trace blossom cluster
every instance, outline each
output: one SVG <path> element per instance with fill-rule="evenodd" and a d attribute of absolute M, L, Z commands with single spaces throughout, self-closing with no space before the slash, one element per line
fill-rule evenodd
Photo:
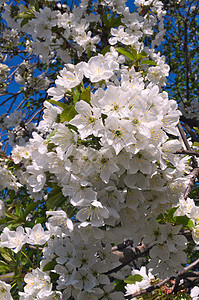
<path fill-rule="evenodd" d="M 9 70 L 10 71 L 9 67 L 5 64 L 0 63 L 0 93 L 4 93 L 7 87 L 7 83 L 6 82 L 8 74 Z"/>
<path fill-rule="evenodd" d="M 178 208 L 175 213 L 174 216 L 183 216 L 185 215 L 191 219 L 194 224 L 194 229 L 193 227 L 192 235 L 193 239 L 196 244 L 199 244 L 199 207 L 195 205 L 195 203 L 193 199 L 187 198 L 189 199 L 183 200 L 185 199 L 180 199 Z"/>
<path fill-rule="evenodd" d="M 9 25 L 20 31 L 28 32 L 32 37 L 26 46 L 29 51 L 39 55 L 41 60 L 48 62 L 57 53 L 66 64 L 55 80 L 55 86 L 48 89 L 49 101 L 45 101 L 43 118 L 36 127 L 29 141 L 23 140 L 12 149 L 12 161 L 21 167 L 16 170 L 17 181 L 10 171 L 2 168 L 8 179 L 1 179 L 4 189 L 11 182 L 15 189 L 24 185 L 34 200 L 42 199 L 50 201 L 44 190 L 48 186 L 57 188 L 67 204 L 74 210 L 73 218 L 69 218 L 66 212 L 55 205 L 56 209 L 47 212 L 48 219 L 44 226 L 38 223 L 31 228 L 19 226 L 14 231 L 5 226 L 0 236 L 0 247 L 11 249 L 16 254 L 29 245 L 43 246 L 42 258 L 39 268 L 33 270 L 24 277 L 25 284 L 23 292 L 19 292 L 20 299 L 70 299 L 85 300 L 110 299 L 119 300 L 126 299 L 123 292 L 115 290 L 113 281 L 108 275 L 115 279 L 124 280 L 127 276 L 138 274 L 142 276 L 142 281 L 126 285 L 126 296 L 149 286 L 154 276 L 165 278 L 183 270 L 186 258 L 187 239 L 180 233 L 181 225 L 160 222 L 157 218 L 167 210 L 178 206 L 175 216 L 181 215 L 181 211 L 194 221 L 195 228 L 193 232 L 194 241 L 198 243 L 198 214 L 181 202 L 189 179 L 184 175 L 189 169 L 187 156 L 174 154 L 183 147 L 177 125 L 181 114 L 175 101 L 168 98 L 168 94 L 161 89 L 165 84 L 169 69 L 164 57 L 155 52 L 155 45 L 159 45 L 164 33 L 163 17 L 165 13 L 161 0 L 136 0 L 137 12 L 131 14 L 123 1 L 110 1 L 104 0 L 94 3 L 95 14 L 88 9 L 88 1 L 82 1 L 79 7 L 70 12 L 67 6 L 63 10 L 57 5 L 53 10 L 48 7 L 32 11 L 30 20 L 21 26 L 22 19 L 14 20 L 10 18 L 10 7 L 5 3 L 3 15 Z M 142 241 L 147 246 L 149 259 L 145 262 L 149 272 L 142 266 L 142 259 L 137 261 L 141 269 L 132 271 L 130 265 L 116 273 L 112 270 L 120 265 L 119 257 L 112 252 L 112 245 L 121 243 L 125 240 L 131 240 L 136 245 Z M 114 13 L 121 17 L 122 24 L 110 29 L 110 36 L 107 41 L 109 49 L 104 55 L 95 53 L 102 43 L 100 35 L 92 35 L 91 27 L 95 24 L 101 26 L 100 9 L 101 5 L 112 9 Z M 69 53 L 73 50 L 77 51 L 78 57 L 91 51 L 93 55 L 86 61 L 72 63 Z M 16 81 L 24 84 L 23 72 L 26 67 L 25 63 L 20 66 L 15 75 Z M 151 37 L 152 42 L 150 46 L 144 46 L 144 37 Z M 63 41 L 66 48 L 72 39 L 72 50 L 62 49 Z M 10 296 L 10 288 L 5 284 L 3 292 Z M 53 286 L 50 275 L 55 273 L 56 279 Z M 32 72 L 28 70 L 28 81 L 32 81 Z M 7 117 L 7 127 L 11 126 L 11 119 Z M 42 84 L 46 87 L 48 83 L 41 77 Z M 19 6 L 20 13 L 24 13 L 24 6 Z M 49 273 L 48 265 L 51 261 L 53 265 Z M 67 98 L 69 106 L 61 101 Z M 158 27 L 158 33 L 153 29 Z M 115 47 L 119 44 L 125 47 Z"/>
<path fill-rule="evenodd" d="M 110 44 L 114 46 L 117 42 L 121 42 L 126 45 L 130 45 L 138 51 L 142 45 L 142 40 L 146 37 L 151 37 L 152 41 L 152 48 L 160 44 L 165 32 L 164 28 L 163 19 L 165 13 L 162 2 L 158 0 L 152 1 L 135 1 L 135 4 L 138 8 L 138 12 L 131 13 L 126 5 L 124 0 L 116 1 L 98 1 L 92 4 L 92 9 L 87 9 L 89 4 L 88 1 L 82 1 L 79 6 L 74 8 L 72 13 L 67 5 L 58 3 L 53 7 L 53 11 L 50 7 L 41 8 L 37 11 L 31 11 L 31 7 L 29 8 L 32 14 L 30 20 L 21 26 L 23 19 L 21 18 L 13 19 L 10 4 L 4 3 L 4 11 L 2 15 L 8 25 L 15 31 L 27 33 L 32 36 L 33 40 L 29 39 L 26 46 L 28 51 L 38 55 L 42 61 L 47 62 L 53 58 L 55 53 L 66 63 L 71 62 L 70 47 L 66 47 L 72 39 L 73 42 L 71 46 L 80 58 L 82 53 L 90 51 L 97 52 L 97 46 L 101 44 L 101 34 L 103 27 L 100 11 L 101 5 L 105 6 L 116 15 L 122 16 L 121 20 L 122 24 L 117 28 L 112 28 L 111 33 L 112 37 L 109 40 Z M 23 5 L 19 5 L 18 10 L 22 15 L 27 11 Z M 143 7 L 151 7 L 151 13 L 144 14 Z M 92 32 L 96 25 L 99 30 L 99 34 L 93 36 Z M 155 33 L 153 29 L 158 22 L 158 31 Z M 155 71 L 161 74 L 161 64 L 159 69 Z"/>
<path fill-rule="evenodd" d="M 187 180 L 183 175 L 189 159 L 173 154 L 176 150 L 181 148 L 178 131 L 176 127 L 180 114 L 175 101 L 169 100 L 166 92 L 160 92 L 158 86 L 154 84 L 146 84 L 133 67 L 129 68 L 120 67 L 119 56 L 115 50 L 103 56 L 99 55 L 92 58 L 86 63 L 80 63 L 73 67 L 69 64 L 59 75 L 55 87 L 48 90 L 55 100 L 61 99 L 68 90 L 74 89 L 81 85 L 85 76 L 93 84 L 93 88 L 89 95 L 90 103 L 80 99 L 75 106 L 77 114 L 69 121 L 58 122 L 60 116 L 64 110 L 45 101 L 44 117 L 38 127 L 38 133 L 33 133 L 33 138 L 23 147 L 16 146 L 12 152 L 13 161 L 22 165 L 18 175 L 22 184 L 25 184 L 34 198 L 42 197 L 42 190 L 47 181 L 46 173 L 51 174 L 50 180 L 55 182 L 61 187 L 63 195 L 77 210 L 73 231 L 70 233 L 61 226 L 53 230 L 55 237 L 48 241 L 48 245 L 44 250 L 44 260 L 41 266 L 56 257 L 57 264 L 54 269 L 59 276 L 57 289 L 63 290 L 63 295 L 72 296 L 78 299 L 87 299 L 89 294 L 102 297 L 111 284 L 108 277 L 103 274 L 118 265 L 118 258 L 110 251 L 112 243 L 120 243 L 124 239 L 131 239 L 138 244 L 142 235 L 146 244 L 152 248 L 149 252 L 150 258 L 148 265 L 154 274 L 158 274 L 162 278 L 182 269 L 182 264 L 186 262 L 186 255 L 183 251 L 186 247 L 186 238 L 179 234 L 181 226 L 173 226 L 169 224 L 159 224 L 156 220 L 157 216 L 173 206 L 177 205 L 186 188 Z M 99 287 L 102 275 L 104 287 Z M 103 88 L 95 83 L 102 81 Z M 170 139 L 169 134 L 175 135 L 175 139 Z M 60 214 L 60 225 L 63 220 Z M 87 67 L 95 64 L 95 68 Z M 98 277 L 93 276 L 93 271 Z M 110 293 L 114 291 L 112 286 Z"/>

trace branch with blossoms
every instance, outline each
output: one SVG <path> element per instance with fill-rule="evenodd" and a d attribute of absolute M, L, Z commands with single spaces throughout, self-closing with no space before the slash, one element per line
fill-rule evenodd
<path fill-rule="evenodd" d="M 72 11 L 63 3 L 28 1 L 17 7 L 2 5 L 3 17 L 17 42 L 17 49 L 23 46 L 30 55 L 9 76 L 7 67 L 2 65 L 2 88 L 6 96 L 7 82 L 12 78 L 21 85 L 27 100 L 22 99 L 14 112 L 2 117 L 2 129 L 10 130 L 9 144 L 13 147 L 9 159 L 0 160 L 0 186 L 4 191 L 0 207 L 1 218 L 0 251 L 2 276 L 14 271 L 12 286 L 0 281 L 0 297 L 3 292 L 8 298 L 67 299 L 83 300 L 90 299 L 124 299 L 138 291 L 146 289 L 155 275 L 161 282 L 180 273 L 187 262 L 188 245 L 192 250 L 198 242 L 199 226 L 195 203 L 187 197 L 186 202 L 183 196 L 189 183 L 185 170 L 191 170 L 188 156 L 173 154 L 182 148 L 177 127 L 181 114 L 175 101 L 170 99 L 164 89 L 169 69 L 164 57 L 156 51 L 165 34 L 163 18 L 165 14 L 162 2 L 158 0 L 135 0 L 137 11 L 131 14 L 124 1 L 83 1 Z M 189 229 L 193 239 L 188 241 L 183 234 Z M 5 48 L 9 48 L 6 29 L 3 38 Z M 23 107 L 28 110 L 28 119 L 20 112 Z M 37 101 L 44 102 L 42 109 Z M 19 44 L 24 37 L 26 43 Z M 40 89 L 44 89 L 40 98 Z"/>
<path fill-rule="evenodd" d="M 117 272 L 127 265 L 131 264 L 132 262 L 134 265 L 136 260 L 149 254 L 150 248 L 151 250 L 153 246 L 147 247 L 142 241 L 142 244 L 136 247 L 134 247 L 126 248 L 128 247 L 128 243 L 121 244 L 112 248 L 112 253 L 116 255 L 118 255 L 117 256 L 122 264 L 111 270 L 110 270 L 104 274 L 108 275 Z"/>
<path fill-rule="evenodd" d="M 189 276 L 190 277 L 194 275 L 193 274 L 197 277 L 199 276 L 198 272 L 194 273 L 195 272 L 188 272 L 193 269 L 197 269 L 197 267 L 199 264 L 199 259 L 196 259 L 194 262 L 189 265 L 190 266 L 185 267 L 183 271 L 178 273 L 177 277 L 171 276 L 173 277 L 169 277 L 161 281 L 156 284 L 152 285 L 149 287 L 133 294 L 125 297 L 127 299 L 132 299 L 136 297 L 138 297 L 145 294 L 150 293 L 157 289 L 159 289 L 166 284 L 174 281 L 173 287 L 171 288 L 168 287 L 169 293 L 175 293 L 179 290 L 178 289 L 180 282 L 181 279 L 187 279 L 187 281 L 189 281 L 194 282 L 196 278 L 195 277 L 190 280 Z M 190 284 L 189 282 L 189 287 L 192 286 L 191 282 Z"/>

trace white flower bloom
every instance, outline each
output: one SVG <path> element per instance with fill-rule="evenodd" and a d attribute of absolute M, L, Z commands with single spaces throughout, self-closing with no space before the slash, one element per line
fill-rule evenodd
<path fill-rule="evenodd" d="M 5 227 L 0 237 L 0 247 L 5 247 L 10 248 L 15 250 L 12 250 L 16 253 L 20 251 L 22 247 L 27 241 L 28 238 L 27 233 L 26 235 L 22 226 L 18 226 L 20 227 L 17 227 L 16 231 L 12 231 L 7 227 Z"/>
<path fill-rule="evenodd" d="M 13 300 L 11 293 L 10 294 L 11 285 L 6 283 L 2 281 L 0 281 L 0 299 L 5 300 Z"/>
<path fill-rule="evenodd" d="M 155 84 L 165 85 L 166 79 L 165 77 L 169 75 L 169 69 L 170 69 L 168 65 L 164 65 L 167 67 L 163 68 L 159 66 L 151 67 L 148 69 L 147 79 L 151 81 Z"/>
<path fill-rule="evenodd" d="M 26 284 L 25 288 L 24 286 L 24 291 L 27 296 L 29 296 L 29 295 L 33 297 L 37 296 L 38 298 L 35 299 L 42 299 L 47 296 L 52 294 L 52 285 L 50 282 L 50 277 L 44 272 L 42 272 L 38 267 L 37 269 L 33 269 L 32 272 L 25 275 L 24 280 Z M 21 294 L 23 297 L 24 293 L 20 293 L 19 293 L 19 295 Z"/>
<path fill-rule="evenodd" d="M 118 70 L 119 66 L 119 64 L 115 61 L 112 59 L 105 59 L 107 58 L 100 54 L 97 54 L 99 55 L 90 58 L 87 64 L 83 65 L 82 70 L 83 71 L 85 76 L 90 79 L 91 82 L 97 82 L 104 79 L 109 79 L 114 73 L 114 71 Z"/>
<path fill-rule="evenodd" d="M 103 96 L 98 102 L 99 103 L 103 114 L 110 115 L 118 117 L 119 116 L 121 111 L 128 103 L 130 96 L 129 92 L 126 92 L 122 90 L 119 87 L 110 85 L 112 86 L 108 86 L 108 87 Z"/>
<path fill-rule="evenodd" d="M 96 279 L 93 275 L 89 274 L 87 269 L 83 267 L 82 268 L 78 268 L 80 269 L 74 273 L 73 277 L 73 281 L 72 283 L 75 288 L 80 290 L 83 289 L 86 291 L 90 292 L 95 287 L 97 283 Z"/>
<path fill-rule="evenodd" d="M 122 44 L 127 44 L 129 41 L 129 35 L 124 31 L 124 27 L 120 25 L 117 29 L 115 28 L 111 28 L 111 33 L 113 37 L 112 36 L 109 40 L 109 42 L 111 45 L 115 45 L 118 41 L 124 43 Z"/>
<path fill-rule="evenodd" d="M 149 287 L 150 285 L 151 280 L 155 278 L 154 277 L 149 269 L 148 274 L 147 276 L 146 267 L 141 267 L 141 269 L 140 270 L 136 270 L 136 269 L 132 271 L 132 275 L 134 275 L 138 274 L 142 276 L 142 281 L 138 281 L 134 284 L 127 284 L 125 288 L 127 289 L 125 296 L 130 295 L 136 292 L 138 292 L 142 289 L 145 289 Z"/>
<path fill-rule="evenodd" d="M 54 101 L 55 100 L 59 100 L 63 98 L 65 93 L 70 89 L 75 87 L 76 86 L 82 81 L 83 77 L 83 73 L 84 65 L 87 63 L 83 62 L 78 63 L 76 66 L 71 64 L 67 64 L 65 68 L 61 71 L 60 72 L 60 76 L 58 75 L 56 80 L 55 81 L 56 87 L 49 88 L 48 91 L 47 90 L 49 96 L 53 96 Z"/>
<path fill-rule="evenodd" d="M 131 129 L 131 125 L 129 121 L 130 120 L 119 120 L 118 118 L 109 116 L 106 120 L 105 128 L 105 132 L 100 142 L 102 145 L 106 147 L 108 145 L 113 147 L 115 151 L 116 155 L 124 148 L 136 143 L 136 140 L 133 135 Z"/>
<path fill-rule="evenodd" d="M 28 235 L 28 241 L 26 241 L 30 244 L 43 245 L 49 240 L 50 236 L 49 232 L 45 231 L 41 225 L 42 224 L 36 224 L 32 229 L 27 227 L 26 226 L 26 231 Z"/>
<path fill-rule="evenodd" d="M 194 205 L 191 209 L 191 211 L 190 211 L 188 216 L 190 217 L 195 225 L 199 225 L 199 207 L 197 206 L 194 207 Z"/>
<path fill-rule="evenodd" d="M 193 300 L 198 300 L 199 298 L 199 287 L 196 286 L 191 289 L 191 294 L 190 295 Z"/>
<path fill-rule="evenodd" d="M 194 211 L 196 207 L 195 204 L 194 200 L 190 198 L 187 198 L 185 201 L 184 196 L 183 198 L 179 200 L 179 206 L 177 210 L 175 212 L 173 216 L 176 217 L 174 216 L 179 216 L 188 215 L 186 216 L 190 217 L 190 214 L 193 208 L 193 212 Z"/>
<path fill-rule="evenodd" d="M 33 193 L 36 193 L 42 190 L 46 181 L 46 177 L 44 173 L 42 171 L 43 168 L 33 165 L 32 166 L 28 166 L 27 169 L 27 170 L 32 174 L 28 177 L 27 182 L 32 189 Z"/>
<path fill-rule="evenodd" d="M 55 127 L 54 127 L 56 131 L 55 133 L 50 139 L 56 146 L 57 144 L 56 151 L 61 159 L 63 159 L 63 154 L 66 153 L 66 155 L 70 154 L 72 147 L 71 147 L 77 140 L 77 135 L 74 131 L 70 131 L 65 125 L 60 123 L 60 124 L 55 125 Z"/>
<path fill-rule="evenodd" d="M 102 127 L 102 120 L 100 119 L 101 115 L 100 110 L 99 108 L 92 107 L 86 102 L 82 100 L 76 104 L 75 108 L 78 113 L 69 123 L 77 127 L 81 137 L 81 139 L 83 139 L 92 134 L 96 137 L 98 133 Z"/>
<path fill-rule="evenodd" d="M 3 201 L 3 200 L 0 199 L 0 219 L 4 217 L 5 215 L 5 205 Z"/>
<path fill-rule="evenodd" d="M 192 237 L 194 241 L 198 246 L 199 242 L 199 225 L 197 225 L 197 227 L 196 225 L 194 229 L 193 227 L 192 233 Z"/>
<path fill-rule="evenodd" d="M 78 212 L 76 216 L 78 220 L 79 220 L 82 222 L 86 221 L 86 220 L 91 222 L 91 225 L 94 226 L 99 227 L 104 225 L 104 218 L 108 218 L 109 217 L 109 213 L 108 209 L 101 204 L 101 202 L 94 200 L 91 204 L 90 206 L 87 206 L 83 208 L 79 211 Z"/>
<path fill-rule="evenodd" d="M 115 172 L 119 171 L 119 167 L 117 166 L 113 160 L 114 156 L 112 152 L 107 149 L 103 149 L 103 148 L 99 150 L 99 151 L 97 159 L 96 159 L 94 167 L 95 167 L 97 172 L 100 172 L 100 178 L 106 183 L 108 183 L 111 175 Z"/>
<path fill-rule="evenodd" d="M 66 213 L 64 211 L 60 210 L 56 211 L 47 211 L 46 214 L 47 216 L 51 216 L 50 217 L 47 224 L 50 224 L 51 226 L 51 230 L 56 232 L 57 229 L 60 229 L 61 232 L 67 234 L 69 234 L 73 229 L 73 222 L 68 218 Z"/>
<path fill-rule="evenodd" d="M 5 167 L 7 166 L 1 166 L 0 164 L 0 190 L 4 190 L 6 188 L 16 191 L 17 191 L 20 186 L 21 188 L 21 185 L 18 181 L 17 183 L 17 178 L 11 173 L 12 172 Z"/>
<path fill-rule="evenodd" d="M 44 107 L 45 107 L 44 111 L 43 120 L 39 123 L 38 130 L 42 131 L 42 132 L 49 129 L 52 126 L 56 119 L 58 114 L 61 114 L 62 110 L 61 108 L 54 106 L 50 103 L 48 101 L 44 101 Z M 35 136 L 34 137 L 35 139 Z"/>

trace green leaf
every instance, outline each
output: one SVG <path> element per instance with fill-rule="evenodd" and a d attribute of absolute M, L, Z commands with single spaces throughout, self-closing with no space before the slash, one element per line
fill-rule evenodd
<path fill-rule="evenodd" d="M 22 11 L 24 12 L 19 12 L 16 17 L 16 19 L 20 19 L 22 18 L 25 19 L 23 18 L 27 19 L 26 18 L 30 19 L 35 17 L 33 12 L 29 11 Z"/>
<path fill-rule="evenodd" d="M 35 210 L 36 208 L 40 203 L 40 201 L 36 201 L 38 202 L 31 202 L 26 208 L 24 212 L 23 216 L 24 220 L 30 212 Z"/>
<path fill-rule="evenodd" d="M 105 55 L 108 51 L 109 53 L 110 47 L 110 45 L 107 45 L 106 47 L 101 50 L 101 54 Z"/>
<path fill-rule="evenodd" d="M 152 65 L 157 66 L 157 65 L 154 61 L 150 60 L 144 60 L 143 59 L 142 64 Z"/>
<path fill-rule="evenodd" d="M 103 14 L 101 17 L 101 19 L 104 24 L 108 29 L 109 27 L 109 22 L 107 18 L 107 14 Z"/>
<path fill-rule="evenodd" d="M 0 219 L 0 225 L 4 224 L 8 224 L 10 220 L 11 219 L 7 217 L 3 217 L 5 218 Z"/>
<path fill-rule="evenodd" d="M 136 54 L 136 58 L 135 57 L 135 53 L 132 52 L 132 53 L 124 48 L 120 47 L 116 47 L 115 50 L 127 57 L 132 60 L 136 59 L 137 58 L 137 51 Z"/>
<path fill-rule="evenodd" d="M 189 228 L 194 228 L 194 224 L 192 220 L 185 215 L 186 216 L 178 216 L 174 217 L 174 221 L 177 223 L 175 224 L 187 226 Z"/>
<path fill-rule="evenodd" d="M 20 216 L 20 207 L 21 203 L 18 201 L 16 205 L 16 209 L 15 212 L 16 210 L 16 215 Z"/>
<path fill-rule="evenodd" d="M 194 129 L 197 133 L 198 135 L 199 133 L 199 128 L 197 127 L 193 127 Z"/>
<path fill-rule="evenodd" d="M 137 59 L 139 60 L 144 58 L 148 56 L 147 55 L 144 51 L 142 51 L 138 54 L 137 55 Z"/>
<path fill-rule="evenodd" d="M 69 105 L 65 103 L 61 102 L 51 99 L 47 100 L 49 102 L 52 104 L 53 104 L 64 109 L 68 107 Z"/>
<path fill-rule="evenodd" d="M 199 142 L 195 142 L 194 141 L 193 146 L 198 147 L 199 147 Z"/>
<path fill-rule="evenodd" d="M 118 26 L 122 25 L 121 19 L 121 15 L 117 17 L 116 17 L 113 15 L 109 23 L 109 28 L 120 27 Z"/>
<path fill-rule="evenodd" d="M 141 282 L 143 278 L 140 274 L 137 274 L 130 276 L 125 279 L 124 282 L 128 284 L 135 284 L 135 282 Z"/>
<path fill-rule="evenodd" d="M 77 113 L 75 109 L 74 105 L 67 105 L 67 106 L 62 112 L 60 116 L 60 121 L 63 122 L 69 122 L 70 120 L 74 118 Z"/>
<path fill-rule="evenodd" d="M 10 213 L 6 211 L 5 210 L 5 215 L 10 219 L 14 220 L 18 220 L 20 218 L 14 214 Z"/>
<path fill-rule="evenodd" d="M 88 103 L 90 103 L 91 98 L 90 93 L 90 83 L 89 86 L 85 89 L 83 90 L 80 96 L 80 100 L 83 100 L 87 102 Z"/>
<path fill-rule="evenodd" d="M 49 194 L 48 193 L 48 198 L 46 203 L 47 209 L 47 210 L 51 209 L 55 209 L 53 208 L 58 207 L 65 202 L 67 198 L 63 196 L 61 189 L 62 188 L 58 186 L 54 188 L 53 188 Z"/>
<path fill-rule="evenodd" d="M 79 101 L 80 97 L 80 92 L 77 88 L 74 90 L 73 97 L 73 101 L 75 104 Z"/>
<path fill-rule="evenodd" d="M 169 209 L 167 213 L 168 213 L 168 218 L 171 219 L 172 219 L 175 212 L 178 208 L 179 207 L 174 207 L 170 209 Z"/>
<path fill-rule="evenodd" d="M 55 261 L 51 261 L 49 262 L 44 266 L 43 271 L 44 272 L 49 271 L 54 269 L 54 268 L 57 264 L 57 262 Z"/>
<path fill-rule="evenodd" d="M 10 271 L 10 269 L 9 264 L 5 263 L 7 262 L 1 261 L 0 262 L 0 274 L 1 272 Z"/>
<path fill-rule="evenodd" d="M 29 23 L 27 22 L 33 18 L 24 18 L 21 23 L 20 25 L 22 28 L 25 24 Z"/>
<path fill-rule="evenodd" d="M 135 60 L 138 60 L 138 56 L 136 55 L 138 55 L 136 50 L 134 49 L 131 50 L 133 56 Z"/>
<path fill-rule="evenodd" d="M 120 291 L 125 290 L 125 284 L 123 280 L 115 280 L 114 284 L 115 288 L 114 290 L 116 291 Z"/>
<path fill-rule="evenodd" d="M 13 260 L 12 259 L 7 253 L 1 253 L 1 255 L 4 259 L 6 261 L 9 263 Z"/>
<path fill-rule="evenodd" d="M 9 190 L 8 194 L 11 200 L 13 200 L 14 196 L 15 198 L 15 194 L 14 190 Z"/>

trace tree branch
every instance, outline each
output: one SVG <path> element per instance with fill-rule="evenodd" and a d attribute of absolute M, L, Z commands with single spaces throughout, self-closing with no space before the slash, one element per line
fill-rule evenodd
<path fill-rule="evenodd" d="M 187 154 L 187 155 L 199 157 L 199 152 L 198 152 L 191 150 L 187 150 L 181 149 L 183 150 L 179 150 L 174 153 L 175 154 Z"/>
<path fill-rule="evenodd" d="M 191 191 L 191 190 L 194 185 L 196 180 L 199 175 L 199 168 L 194 168 L 192 172 L 188 175 L 190 176 L 189 182 L 184 194 L 184 199 L 186 200 Z"/>
<path fill-rule="evenodd" d="M 128 248 L 121 249 L 121 251 L 117 250 L 115 250 L 111 253 L 113 253 L 119 257 L 119 259 L 122 263 L 122 264 L 104 273 L 105 275 L 109 275 L 109 274 L 118 272 L 121 269 L 125 266 L 138 259 L 139 258 L 147 255 L 149 251 L 153 246 L 149 247 L 142 242 L 142 243 L 140 246 Z"/>
<path fill-rule="evenodd" d="M 184 143 L 187 150 L 192 151 L 192 150 L 188 142 L 184 131 L 182 126 L 180 122 L 179 121 L 178 125 L 177 125 L 180 132 L 181 137 L 182 137 Z M 198 165 L 197 161 L 195 157 L 190 158 L 192 159 L 192 164 L 193 168 L 197 168 L 198 166 Z"/>

